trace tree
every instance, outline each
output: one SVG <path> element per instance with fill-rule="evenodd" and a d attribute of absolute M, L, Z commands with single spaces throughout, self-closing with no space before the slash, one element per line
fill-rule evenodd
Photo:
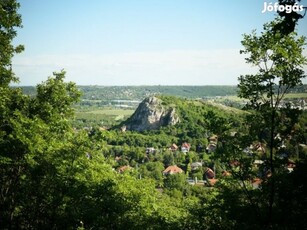
<path fill-rule="evenodd" d="M 12 42 L 16 35 L 15 27 L 21 27 L 21 17 L 17 12 L 19 5 L 15 0 L 0 1 L 0 176 L 1 174 L 0 182 L 0 225 L 3 226 L 2 221 L 10 215 L 7 214 L 12 214 L 15 199 L 10 200 L 14 195 L 15 192 L 13 188 L 18 186 L 18 180 L 20 172 L 22 169 L 22 165 L 15 162 L 8 156 L 8 145 L 16 144 L 16 149 L 22 148 L 21 145 L 13 141 L 11 142 L 8 140 L 13 128 L 14 124 L 11 122 L 14 117 L 18 117 L 21 115 L 14 109 L 18 106 L 23 107 L 23 106 L 27 99 L 23 97 L 20 89 L 13 89 L 9 87 L 9 83 L 18 81 L 18 78 L 12 73 L 11 61 L 14 54 L 22 51 L 23 47 L 21 46 L 13 47 Z M 13 152 L 9 155 L 15 155 L 17 152 Z"/>
<path fill-rule="evenodd" d="M 58 218 L 63 204 L 63 198 L 67 195 L 68 188 L 77 171 L 76 168 L 80 167 L 76 162 L 85 157 L 86 152 L 92 151 L 93 145 L 86 144 L 89 137 L 81 133 L 74 133 L 70 127 L 68 118 L 71 117 L 72 105 L 78 97 L 78 93 L 76 87 L 72 84 L 63 82 L 64 73 L 60 81 L 57 77 L 49 79 L 45 84 L 38 86 L 38 94 L 35 98 L 30 98 L 20 93 L 16 95 L 12 93 L 9 95 L 11 100 L 9 106 L 5 110 L 10 116 L 3 116 L 0 137 L 0 159 L 1 189 L 0 204 L 1 208 L 0 212 L 1 216 L 0 225 L 6 228 L 42 228 L 52 222 L 52 218 Z M 45 93 L 49 93 L 47 97 L 41 97 Z M 40 92 L 43 87 L 45 90 Z"/>
<path fill-rule="evenodd" d="M 139 171 L 141 179 L 142 178 L 150 178 L 154 180 L 156 185 L 156 187 L 162 187 L 163 185 L 163 178 L 162 171 L 164 170 L 164 166 L 162 162 L 149 162 L 140 166 Z"/>
<path fill-rule="evenodd" d="M 80 91 L 77 88 L 75 83 L 71 82 L 64 82 L 66 72 L 63 69 L 60 73 L 54 72 L 53 77 L 49 77 L 47 81 L 37 85 L 37 93 L 36 97 L 32 98 L 30 103 L 29 114 L 31 117 L 37 116 L 44 121 L 52 126 L 52 127 L 62 131 L 66 130 L 68 123 L 68 119 L 73 118 L 74 114 L 74 110 L 72 105 L 78 101 L 81 95 Z"/>
<path fill-rule="evenodd" d="M 178 174 L 174 174 L 166 175 L 164 182 L 164 187 L 168 189 L 176 189 L 182 192 L 187 184 L 186 179 L 186 175 L 183 173 L 176 173 Z"/>
<path fill-rule="evenodd" d="M 275 195 L 277 174 L 279 173 L 282 166 L 277 157 L 279 147 L 291 134 L 294 126 L 298 119 L 299 111 L 284 103 L 283 100 L 290 89 L 302 84 L 302 80 L 305 76 L 303 70 L 303 66 L 307 64 L 307 60 L 302 53 L 306 41 L 306 37 L 298 37 L 296 32 L 286 33 L 282 30 L 276 30 L 273 34 L 272 31 L 276 26 L 282 22 L 280 18 L 264 25 L 264 31 L 258 36 L 254 30 L 250 35 L 245 34 L 242 43 L 244 49 L 239 52 L 250 55 L 245 59 L 247 63 L 257 67 L 259 71 L 255 74 L 251 75 L 240 76 L 239 81 L 239 97 L 247 99 L 249 102 L 246 108 L 252 113 L 248 116 L 253 118 L 248 121 L 250 137 L 262 144 L 268 146 L 268 156 L 265 150 L 262 155 L 264 162 L 263 168 L 267 168 L 267 172 L 262 179 L 268 182 L 268 206 L 267 223 L 271 226 L 273 219 L 273 208 L 275 204 Z M 291 157 L 291 154 L 286 157 Z"/>
<path fill-rule="evenodd" d="M 276 23 L 272 29 L 273 34 L 274 33 L 277 32 L 281 32 L 282 35 L 287 35 L 295 31 L 295 27 L 297 24 L 299 19 L 301 19 L 305 16 L 306 12 L 305 10 L 304 16 L 293 10 L 290 13 L 285 11 L 279 11 L 278 13 L 282 20 L 280 20 L 277 24 Z M 279 0 L 279 5 L 283 5 L 284 6 L 289 5 L 293 7 L 296 3 L 297 4 L 301 2 L 301 0 Z"/>
<path fill-rule="evenodd" d="M 12 40 L 16 37 L 17 33 L 15 29 L 17 27 L 21 27 L 21 16 L 16 12 L 19 7 L 19 3 L 14 0 L 5 0 L 0 2 L 0 39 L 1 43 L 0 48 L 0 92 L 4 92 L 2 88 L 7 87 L 12 81 L 14 82 L 18 81 L 18 80 L 12 71 L 11 62 L 12 58 L 15 53 L 20 53 L 25 48 L 21 45 L 14 47 L 12 44 Z"/>
<path fill-rule="evenodd" d="M 15 28 L 21 26 L 21 17 L 17 12 L 19 5 L 15 0 L 5 0 L 0 2 L 0 176 L 0 224 L 2 228 L 29 228 L 46 224 L 59 209 L 54 207 L 60 202 L 61 189 L 66 187 L 64 177 L 60 178 L 59 175 L 69 174 L 71 178 L 74 173 L 75 162 L 80 156 L 84 156 L 84 149 L 79 147 L 80 143 L 69 127 L 68 119 L 73 115 L 72 104 L 76 102 L 80 94 L 73 83 L 64 83 L 65 72 L 55 73 L 55 78 L 51 78 L 46 82 L 38 86 L 36 97 L 31 98 L 23 94 L 21 89 L 16 87 L 10 87 L 10 83 L 19 81 L 12 71 L 11 63 L 13 55 L 23 50 L 23 46 L 14 47 L 11 42 L 17 35 Z M 79 146 L 74 151 L 74 146 Z M 58 188 L 58 194 L 54 190 Z M 67 132 L 63 133 L 64 128 Z"/>
<path fill-rule="evenodd" d="M 37 86 L 37 94 L 32 97 L 24 95 L 21 89 L 10 87 L 10 83 L 18 80 L 13 73 L 11 67 L 11 59 L 15 53 L 21 51 L 22 47 L 13 47 L 11 43 L 16 34 L 14 27 L 21 27 L 21 19 L 17 12 L 19 4 L 12 0 L 1 0 L 0 5 L 0 225 L 2 229 L 74 229 L 78 226 L 89 228 L 110 229 L 169 229 L 180 228 L 184 212 L 180 202 L 171 201 L 166 195 L 162 195 L 156 191 L 154 181 L 140 180 L 128 174 L 123 175 L 116 172 L 105 161 L 101 151 L 100 144 L 90 139 L 87 132 L 73 130 L 69 120 L 73 117 L 73 105 L 78 99 L 80 94 L 73 82 L 64 82 L 65 72 L 56 73 L 45 82 Z"/>

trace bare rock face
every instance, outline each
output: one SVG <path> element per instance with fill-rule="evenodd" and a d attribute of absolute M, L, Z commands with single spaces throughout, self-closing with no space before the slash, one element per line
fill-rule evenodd
<path fill-rule="evenodd" d="M 174 125 L 179 122 L 179 118 L 176 113 L 174 108 L 165 108 L 162 104 L 162 100 L 156 97 L 150 97 L 143 100 L 138 107 L 134 113 L 125 123 L 127 130 L 134 130 L 138 131 L 151 130 L 155 130 L 160 128 L 161 126 Z"/>

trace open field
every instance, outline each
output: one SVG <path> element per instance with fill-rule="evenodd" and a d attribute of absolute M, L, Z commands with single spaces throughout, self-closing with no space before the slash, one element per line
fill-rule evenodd
<path fill-rule="evenodd" d="M 307 99 L 307 93 L 289 93 L 291 94 L 286 94 L 285 98 L 292 99 L 301 99 L 299 98 L 303 99 L 301 98 Z"/>
<path fill-rule="evenodd" d="M 81 113 L 86 113 L 98 115 L 117 116 L 128 116 L 132 115 L 135 110 L 127 109 L 98 109 L 100 110 L 96 109 L 95 110 L 83 112 Z"/>
<path fill-rule="evenodd" d="M 84 126 L 81 124 L 87 124 L 87 126 L 105 126 L 109 127 L 118 124 L 129 117 L 134 113 L 134 109 L 125 109 L 106 107 L 98 108 L 93 106 L 92 111 L 90 107 L 85 110 L 81 108 L 76 108 L 75 118 L 76 125 L 78 124 L 82 126 Z"/>

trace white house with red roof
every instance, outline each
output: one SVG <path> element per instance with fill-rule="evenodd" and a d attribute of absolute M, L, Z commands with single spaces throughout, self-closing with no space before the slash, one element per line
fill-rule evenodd
<path fill-rule="evenodd" d="M 191 147 L 189 143 L 185 142 L 184 142 L 181 147 L 181 152 L 185 153 L 189 152 L 190 148 Z"/>

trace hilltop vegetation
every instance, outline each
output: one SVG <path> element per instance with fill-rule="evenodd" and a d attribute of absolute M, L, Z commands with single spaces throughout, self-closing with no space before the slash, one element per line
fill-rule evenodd
<path fill-rule="evenodd" d="M 196 98 L 211 97 L 220 96 L 235 95 L 237 90 L 235 86 L 112 86 L 108 87 L 98 86 L 80 86 L 80 90 L 84 93 L 84 98 L 87 99 L 100 98 L 104 98 L 108 100 L 116 99 L 135 100 L 140 100 L 150 96 L 159 95 L 169 95 L 187 98 Z"/>
<path fill-rule="evenodd" d="M 169 140 L 177 140 L 181 143 L 186 142 L 194 143 L 192 144 L 194 151 L 197 145 L 205 145 L 209 136 L 215 133 L 219 133 L 223 131 L 223 124 L 228 123 L 234 129 L 239 126 L 240 121 L 243 116 L 244 112 L 236 109 L 231 108 L 227 109 L 218 107 L 204 101 L 198 100 L 189 100 L 166 96 L 160 96 L 162 103 L 165 107 L 171 107 L 175 109 L 180 121 L 174 125 L 162 126 L 155 130 L 146 130 L 142 132 L 145 135 L 149 135 L 149 140 L 152 134 L 157 135 L 162 134 L 163 137 L 168 137 Z M 128 131 L 123 135 L 118 134 L 112 143 L 118 145 L 127 144 L 132 143 L 127 139 L 121 140 L 121 137 L 129 137 Z M 155 141 L 143 145 L 140 137 L 137 146 L 148 146 L 148 147 L 162 144 Z M 126 124 L 125 120 L 121 125 L 115 127 L 115 132 L 120 131 L 120 127 Z M 165 147 L 169 147 L 173 142 L 169 141 L 165 143 Z M 163 138 L 159 139 L 162 143 Z M 132 131 L 130 133 L 136 133 Z"/>

